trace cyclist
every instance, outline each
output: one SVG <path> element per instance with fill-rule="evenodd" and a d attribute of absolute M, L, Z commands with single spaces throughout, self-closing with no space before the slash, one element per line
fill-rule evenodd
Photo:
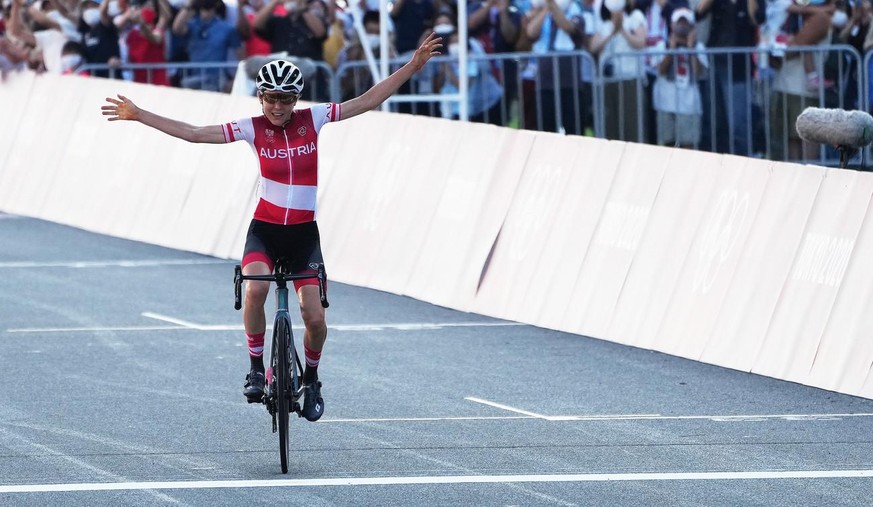
<path fill-rule="evenodd" d="M 244 275 L 270 274 L 277 259 L 283 257 L 289 260 L 292 272 L 312 270 L 323 262 L 317 225 L 315 221 L 317 178 L 317 138 L 321 127 L 328 122 L 344 120 L 376 108 L 395 92 L 433 56 L 440 54 L 442 39 L 431 33 L 405 65 L 361 95 L 340 104 L 326 103 L 299 110 L 294 109 L 304 85 L 301 71 L 290 61 L 278 59 L 263 65 L 255 79 L 263 115 L 218 125 L 195 126 L 142 109 L 125 96 L 105 99 L 110 104 L 102 106 L 102 114 L 110 120 L 133 120 L 188 142 L 217 144 L 246 140 L 257 154 L 260 170 L 259 201 L 248 231 L 242 262 Z M 304 353 L 306 361 L 303 415 L 310 421 L 317 421 L 325 411 L 317 370 L 326 336 L 325 312 L 321 306 L 317 279 L 295 281 L 304 326 Z M 265 384 L 263 350 L 266 325 L 264 306 L 269 290 L 269 282 L 249 281 L 246 285 L 243 317 L 251 364 L 244 386 L 244 395 L 251 404 L 262 399 Z"/>

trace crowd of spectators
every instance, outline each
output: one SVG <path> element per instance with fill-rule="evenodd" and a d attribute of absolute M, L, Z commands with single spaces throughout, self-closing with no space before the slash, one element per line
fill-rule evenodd
<path fill-rule="evenodd" d="M 470 0 L 467 6 L 468 54 L 474 57 L 463 70 L 456 60 L 438 60 L 409 83 L 403 92 L 456 95 L 462 74 L 469 82 L 468 112 L 471 120 L 576 134 L 593 133 L 596 104 L 603 103 L 604 137 L 751 155 L 762 150 L 758 143 L 768 128 L 780 158 L 806 156 L 790 122 L 806 105 L 820 105 L 822 92 L 837 89 L 848 109 L 861 105 L 856 66 L 837 83 L 826 74 L 828 53 L 796 52 L 792 48 L 826 47 L 835 43 L 852 45 L 862 56 L 873 45 L 872 0 Z M 446 55 L 458 54 L 457 5 L 455 0 L 394 0 L 389 3 L 388 45 L 380 38 L 379 0 L 242 0 L 0 0 L 0 73 L 26 68 L 41 72 L 77 74 L 86 63 L 93 67 L 87 74 L 161 85 L 230 92 L 238 68 L 230 63 L 268 57 L 279 53 L 336 68 L 344 64 L 382 55 L 405 58 L 431 30 L 444 37 Z M 340 99 L 351 98 L 373 83 L 369 67 L 360 66 L 340 76 Z M 405 103 L 400 110 L 456 118 L 460 110 L 455 100 L 434 101 L 427 106 Z M 329 83 L 323 73 L 311 72 L 307 88 L 313 100 L 328 100 Z M 756 82 L 769 78 L 774 96 L 763 105 Z M 603 80 L 601 103 L 593 100 L 592 84 L 598 74 Z M 763 125 L 764 109 L 789 120 Z M 529 58 L 500 58 L 501 54 L 529 54 Z"/>

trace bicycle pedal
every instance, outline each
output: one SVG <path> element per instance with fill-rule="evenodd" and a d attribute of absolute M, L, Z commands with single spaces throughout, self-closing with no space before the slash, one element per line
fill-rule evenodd
<path fill-rule="evenodd" d="M 254 398 L 246 397 L 247 403 L 252 404 L 258 404 L 263 403 L 263 396 L 259 398 Z"/>

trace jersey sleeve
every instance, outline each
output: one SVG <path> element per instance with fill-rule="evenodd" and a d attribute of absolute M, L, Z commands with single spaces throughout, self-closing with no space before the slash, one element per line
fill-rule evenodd
<path fill-rule="evenodd" d="M 243 140 L 247 141 L 252 146 L 254 142 L 254 130 L 252 120 L 252 118 L 243 118 L 222 125 L 226 144 L 227 143 Z"/>
<path fill-rule="evenodd" d="M 311 107 L 311 111 L 313 123 L 316 132 L 320 132 L 320 130 L 324 124 L 331 122 L 339 121 L 341 118 L 341 108 L 340 104 L 334 103 L 323 103 L 321 104 L 317 104 Z"/>

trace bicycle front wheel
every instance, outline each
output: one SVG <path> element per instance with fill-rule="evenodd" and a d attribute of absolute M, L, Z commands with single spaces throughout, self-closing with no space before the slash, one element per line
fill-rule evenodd
<path fill-rule="evenodd" d="M 290 324 L 287 319 L 281 317 L 276 319 L 276 324 L 274 328 L 274 336 L 271 362 L 273 366 L 273 373 L 276 384 L 277 411 L 281 469 L 284 475 L 288 470 L 289 446 L 289 416 L 292 391 L 290 374 L 291 365 L 289 355 L 290 331 Z"/>

